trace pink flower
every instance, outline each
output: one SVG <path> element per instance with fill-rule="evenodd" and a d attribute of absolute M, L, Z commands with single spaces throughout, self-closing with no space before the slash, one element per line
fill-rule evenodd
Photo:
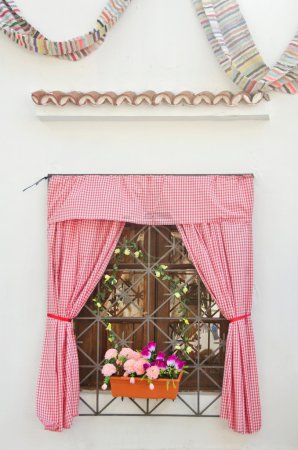
<path fill-rule="evenodd" d="M 162 360 L 160 360 L 156 359 L 155 365 L 159 367 L 161 369 L 166 369 L 167 367 L 166 363 Z"/>
<path fill-rule="evenodd" d="M 132 377 L 130 379 L 130 384 L 135 384 L 135 379 L 136 378 Z"/>
<path fill-rule="evenodd" d="M 105 354 L 105 359 L 108 360 L 115 358 L 116 358 L 118 353 L 117 350 L 112 348 L 112 349 L 107 350 Z"/>
<path fill-rule="evenodd" d="M 150 380 L 157 379 L 160 373 L 160 369 L 156 366 L 152 366 L 148 368 L 147 367 L 146 373 L 148 377 Z"/>
<path fill-rule="evenodd" d="M 107 385 L 105 382 L 102 386 L 102 390 L 106 390 L 107 389 Z"/>
<path fill-rule="evenodd" d="M 127 372 L 129 374 L 134 373 L 136 371 L 135 368 L 136 361 L 133 359 L 128 359 L 124 364 L 124 368 L 125 372 Z"/>
<path fill-rule="evenodd" d="M 148 362 L 144 359 L 142 358 L 136 361 L 135 362 L 135 371 L 137 375 L 142 375 L 146 372 L 145 371 L 144 365 Z"/>
<path fill-rule="evenodd" d="M 101 372 L 105 377 L 109 377 L 116 373 L 116 367 L 112 364 L 109 363 L 104 365 Z"/>
<path fill-rule="evenodd" d="M 141 353 L 139 352 L 134 352 L 133 356 L 132 354 L 132 359 L 137 360 L 141 359 L 142 357 Z"/>
<path fill-rule="evenodd" d="M 156 389 L 155 388 L 154 384 L 152 383 L 149 384 L 149 389 L 152 390 Z"/>
<path fill-rule="evenodd" d="M 175 363 L 175 368 L 179 371 L 181 371 L 186 364 L 186 361 L 184 361 L 177 359 Z"/>
<path fill-rule="evenodd" d="M 143 348 L 141 353 L 142 357 L 149 359 L 150 359 L 151 355 L 151 353 L 148 348 L 149 347 L 145 347 Z"/>
<path fill-rule="evenodd" d="M 167 359 L 167 361 L 166 361 L 168 366 L 173 367 L 175 367 L 176 362 L 178 358 L 177 359 L 176 355 L 172 354 L 174 355 L 170 355 Z"/>
<path fill-rule="evenodd" d="M 165 357 L 165 353 L 161 352 L 158 352 L 157 357 L 156 355 L 156 360 L 160 360 L 164 361 Z"/>
<path fill-rule="evenodd" d="M 150 341 L 147 346 L 148 350 L 151 352 L 155 352 L 156 348 L 156 342 L 152 341 Z"/>
<path fill-rule="evenodd" d="M 137 352 L 135 352 L 130 348 L 122 348 L 122 349 L 119 354 L 119 356 L 125 357 L 127 359 L 132 359 L 134 354 Z"/>

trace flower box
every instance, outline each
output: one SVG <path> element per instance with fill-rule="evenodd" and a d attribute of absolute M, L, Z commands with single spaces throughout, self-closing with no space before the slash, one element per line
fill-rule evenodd
<path fill-rule="evenodd" d="M 111 391 L 112 395 L 115 397 L 144 398 L 145 399 L 176 399 L 177 395 L 179 391 L 179 387 L 183 372 L 181 371 L 177 379 L 160 378 L 151 382 L 154 384 L 154 388 L 155 389 L 151 390 L 147 379 L 135 378 L 135 382 L 132 384 L 130 381 L 132 377 L 120 377 L 114 376 L 110 377 Z"/>

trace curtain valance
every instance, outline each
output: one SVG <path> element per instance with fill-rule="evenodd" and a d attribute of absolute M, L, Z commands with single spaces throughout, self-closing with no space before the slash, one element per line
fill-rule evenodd
<path fill-rule="evenodd" d="M 72 219 L 111 220 L 143 224 L 162 225 L 213 222 L 225 220 L 230 221 L 251 221 L 253 201 L 253 175 L 231 176 L 163 176 L 113 175 L 106 176 L 88 175 L 86 176 L 51 176 L 49 184 L 49 222 L 53 223 Z"/>

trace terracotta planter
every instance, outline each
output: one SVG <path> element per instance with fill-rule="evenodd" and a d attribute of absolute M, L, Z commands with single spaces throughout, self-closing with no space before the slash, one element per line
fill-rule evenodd
<path fill-rule="evenodd" d="M 110 377 L 111 392 L 114 397 L 145 398 L 146 399 L 170 399 L 174 400 L 176 398 L 179 391 L 179 386 L 183 373 L 184 372 L 180 372 L 179 376 L 176 380 L 162 379 L 158 379 L 153 381 L 154 386 L 154 390 L 150 390 L 148 381 L 144 379 L 139 378 L 135 378 L 135 383 L 133 384 L 130 383 L 130 377 Z"/>

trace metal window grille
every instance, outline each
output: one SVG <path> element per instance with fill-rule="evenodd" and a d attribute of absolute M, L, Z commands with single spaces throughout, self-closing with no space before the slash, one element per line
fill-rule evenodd
<path fill-rule="evenodd" d="M 183 376 L 178 396 L 175 402 L 168 400 L 121 399 L 112 397 L 110 393 L 101 391 L 102 378 L 101 371 L 105 352 L 109 346 L 105 329 L 106 323 L 94 308 L 92 299 L 99 290 L 100 283 L 74 322 L 79 357 L 81 390 L 80 415 L 133 415 L 217 417 L 219 412 L 225 353 L 225 343 L 228 330 L 228 322 L 222 316 L 216 304 L 203 284 L 190 259 L 176 227 L 172 226 L 142 226 L 127 223 L 120 239 L 120 243 L 125 239 L 135 241 L 145 256 L 141 261 L 132 255 L 126 256 L 119 266 L 118 281 L 115 291 L 103 306 L 111 314 L 109 318 L 120 346 L 130 346 L 139 350 L 151 340 L 157 341 L 158 350 L 167 353 L 173 352 L 177 344 L 181 342 L 179 334 L 179 299 L 175 298 L 167 283 L 155 276 L 153 268 L 158 264 L 166 264 L 171 275 L 181 282 L 189 284 L 190 301 L 188 305 L 188 314 L 189 325 L 187 331 L 192 349 L 187 363 L 188 373 Z M 113 259 L 105 272 L 110 273 L 113 263 Z"/>

